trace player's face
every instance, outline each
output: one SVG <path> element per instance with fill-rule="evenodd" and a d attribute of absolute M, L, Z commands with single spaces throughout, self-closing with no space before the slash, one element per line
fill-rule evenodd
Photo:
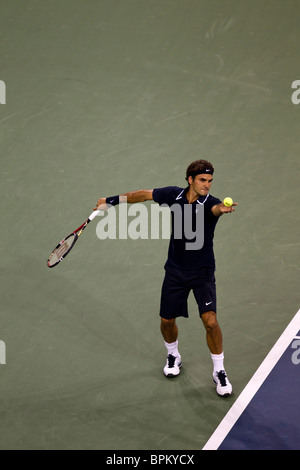
<path fill-rule="evenodd" d="M 202 174 L 198 174 L 200 175 L 196 175 L 194 179 L 190 176 L 189 179 L 190 186 L 195 192 L 201 196 L 206 196 L 208 193 L 212 184 L 213 180 L 212 175 Z"/>

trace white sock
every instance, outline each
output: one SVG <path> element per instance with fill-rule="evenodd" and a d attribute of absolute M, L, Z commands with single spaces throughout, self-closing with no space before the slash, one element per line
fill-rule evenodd
<path fill-rule="evenodd" d="M 174 357 L 178 357 L 179 356 L 178 347 L 178 340 L 174 341 L 176 342 L 170 343 L 164 342 L 165 345 L 167 349 L 168 353 L 168 355 L 170 354 L 174 356 Z"/>
<path fill-rule="evenodd" d="M 214 354 L 211 354 L 211 356 L 213 363 L 213 372 L 218 372 L 222 370 L 224 370 L 224 354 L 222 351 L 222 353 L 218 355 Z"/>

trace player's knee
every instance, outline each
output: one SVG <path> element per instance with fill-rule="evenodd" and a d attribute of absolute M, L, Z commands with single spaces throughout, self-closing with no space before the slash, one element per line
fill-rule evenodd
<path fill-rule="evenodd" d="M 207 331 L 212 331 L 218 328 L 218 322 L 216 316 L 217 315 L 213 312 L 209 312 L 202 315 L 202 319 L 205 327 Z"/>
<path fill-rule="evenodd" d="M 169 319 L 161 318 L 161 328 L 163 328 L 165 330 L 172 330 L 174 327 L 175 323 L 175 319 Z"/>

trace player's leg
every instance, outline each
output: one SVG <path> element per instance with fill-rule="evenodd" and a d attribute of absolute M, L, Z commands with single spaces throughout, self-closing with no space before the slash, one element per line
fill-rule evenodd
<path fill-rule="evenodd" d="M 161 316 L 161 331 L 164 341 L 165 346 L 167 350 L 167 361 L 165 366 L 163 370 L 165 376 L 169 378 L 177 376 L 180 372 L 181 362 L 181 357 L 178 350 L 178 329 L 175 318 L 171 319 L 166 319 Z"/>
<path fill-rule="evenodd" d="M 229 396 L 232 392 L 232 387 L 227 377 L 224 366 L 224 358 L 222 332 L 217 319 L 216 308 L 217 301 L 216 296 L 216 288 L 214 268 L 204 268 L 199 274 L 199 278 L 193 289 L 193 292 L 199 308 L 199 313 L 206 331 L 206 338 L 208 347 L 210 351 L 211 357 L 213 364 L 213 380 L 216 385 L 216 390 L 219 395 L 224 396 Z"/>
<path fill-rule="evenodd" d="M 178 337 L 178 329 L 175 318 L 171 319 L 166 319 L 161 317 L 161 332 L 165 342 L 168 343 L 172 343 L 177 341 Z"/>
<path fill-rule="evenodd" d="M 225 370 L 224 363 L 223 343 L 222 338 L 222 332 L 220 327 L 218 323 L 216 312 L 212 311 L 208 311 L 201 314 L 201 318 L 204 326 L 206 330 L 206 334 L 207 344 L 211 354 L 211 358 L 213 363 L 213 380 L 216 386 L 216 390 L 219 395 L 225 397 L 231 395 L 232 391 L 232 386 L 229 381 Z"/>
<path fill-rule="evenodd" d="M 160 310 L 161 324 L 160 326 L 165 346 L 167 350 L 167 361 L 163 370 L 166 377 L 174 377 L 180 374 L 181 358 L 178 348 L 178 328 L 176 322 L 176 318 L 180 316 L 188 317 L 187 306 L 187 298 L 190 290 L 183 287 L 180 278 L 180 273 L 175 270 L 174 271 L 168 270 L 165 275 L 164 281 L 162 286 Z"/>
<path fill-rule="evenodd" d="M 216 313 L 213 311 L 207 311 L 201 315 L 201 318 L 206 331 L 206 336 L 207 344 L 211 354 L 215 355 L 219 355 L 223 353 L 223 346 L 222 333 L 219 325 L 217 319 Z"/>

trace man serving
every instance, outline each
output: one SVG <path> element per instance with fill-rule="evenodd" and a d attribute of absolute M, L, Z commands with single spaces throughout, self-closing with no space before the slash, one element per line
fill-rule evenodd
<path fill-rule="evenodd" d="M 206 330 L 206 337 L 213 364 L 213 379 L 218 395 L 226 397 L 232 394 L 232 387 L 225 371 L 222 333 L 217 318 L 216 286 L 215 279 L 215 260 L 213 246 L 214 231 L 217 223 L 222 214 L 232 213 L 238 204 L 228 201 L 223 202 L 209 193 L 213 180 L 214 166 L 206 160 L 198 160 L 191 163 L 186 170 L 186 179 L 189 185 L 185 188 L 171 186 L 150 190 L 142 190 L 129 192 L 122 195 L 99 199 L 94 210 L 106 210 L 111 205 L 116 205 L 122 202 L 134 203 L 152 200 L 161 205 L 166 205 L 173 209 L 175 205 L 181 206 L 183 215 L 186 204 L 191 207 L 191 224 L 195 227 L 197 211 L 201 209 L 204 216 L 203 224 L 204 238 L 203 243 L 200 248 L 195 249 L 191 248 L 191 239 L 186 236 L 187 230 L 182 226 L 181 237 L 176 236 L 176 211 L 172 210 L 172 229 L 167 260 L 165 264 L 165 277 L 162 285 L 160 306 L 161 330 L 167 352 L 167 361 L 163 371 L 168 379 L 179 375 L 182 362 L 178 347 L 178 330 L 176 318 L 181 317 L 188 317 L 188 297 L 192 289 L 197 304 L 200 317 Z M 183 225 L 188 218 L 182 217 Z"/>

